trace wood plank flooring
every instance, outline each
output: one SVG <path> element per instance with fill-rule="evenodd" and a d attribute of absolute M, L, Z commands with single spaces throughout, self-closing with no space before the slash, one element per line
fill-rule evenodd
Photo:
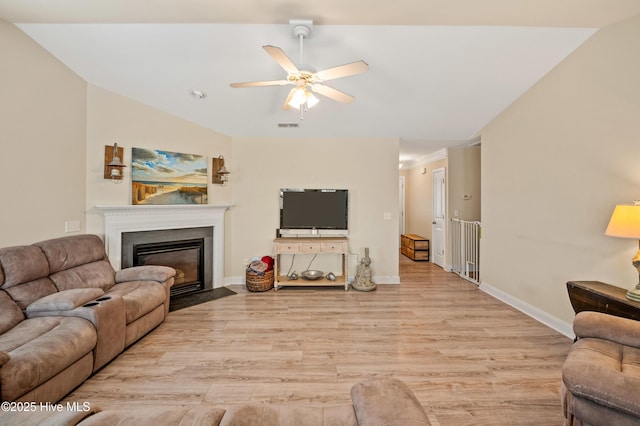
<path fill-rule="evenodd" d="M 561 366 L 573 341 L 478 290 L 476 286 L 427 262 L 413 262 L 401 255 L 401 285 L 379 285 L 377 291 L 367 293 L 339 288 L 284 288 L 276 292 L 250 293 L 242 286 L 229 286 L 239 294 L 170 313 L 166 321 L 79 387 L 63 401 L 88 401 L 103 408 L 135 408 L 148 405 L 174 405 L 209 404 L 219 406 L 245 403 L 338 404 L 350 403 L 349 389 L 363 378 L 390 376 L 404 380 L 416 394 L 434 425 L 561 425 L 563 420 L 559 394 Z"/>

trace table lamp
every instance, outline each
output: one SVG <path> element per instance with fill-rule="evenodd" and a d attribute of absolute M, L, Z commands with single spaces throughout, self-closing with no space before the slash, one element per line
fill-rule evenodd
<path fill-rule="evenodd" d="M 640 200 L 637 200 L 632 204 L 617 205 L 615 208 L 605 232 L 606 235 L 625 238 L 633 238 L 639 240 L 639 249 L 632 261 L 633 266 L 638 269 L 639 277 L 639 281 L 634 288 L 628 291 L 626 297 L 631 300 L 640 302 Z"/>

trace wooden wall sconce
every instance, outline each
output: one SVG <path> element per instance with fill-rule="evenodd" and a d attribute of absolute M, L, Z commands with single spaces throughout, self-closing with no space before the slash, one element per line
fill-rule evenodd
<path fill-rule="evenodd" d="M 123 157 L 124 151 L 122 147 L 118 147 L 117 142 L 112 146 L 105 146 L 104 163 L 104 179 L 109 179 L 113 183 L 121 183 L 123 178 L 123 170 L 125 166 L 121 160 Z"/>
<path fill-rule="evenodd" d="M 228 176 L 230 173 L 224 165 L 224 159 L 222 155 L 217 158 L 212 158 L 212 184 L 218 184 L 225 185 L 228 181 Z"/>

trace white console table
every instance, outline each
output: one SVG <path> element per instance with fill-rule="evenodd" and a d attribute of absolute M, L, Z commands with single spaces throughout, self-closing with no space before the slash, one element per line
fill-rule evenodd
<path fill-rule="evenodd" d="M 345 291 L 348 291 L 348 239 L 344 237 L 329 238 L 321 237 L 319 238 L 276 238 L 274 241 L 274 256 L 275 260 L 274 271 L 274 288 L 277 292 L 278 287 L 287 286 L 331 286 L 344 285 Z M 286 275 L 282 276 L 279 275 L 280 267 L 280 254 L 338 254 L 342 255 L 342 276 L 336 276 L 335 282 L 325 278 L 314 280 L 307 280 L 300 277 L 296 280 L 290 280 Z"/>

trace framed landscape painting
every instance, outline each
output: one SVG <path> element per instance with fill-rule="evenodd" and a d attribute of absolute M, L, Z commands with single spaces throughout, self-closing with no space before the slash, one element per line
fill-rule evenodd
<path fill-rule="evenodd" d="M 139 148 L 132 148 L 132 205 L 147 204 L 163 205 L 172 204 L 208 204 L 207 161 L 205 156 Z"/>

